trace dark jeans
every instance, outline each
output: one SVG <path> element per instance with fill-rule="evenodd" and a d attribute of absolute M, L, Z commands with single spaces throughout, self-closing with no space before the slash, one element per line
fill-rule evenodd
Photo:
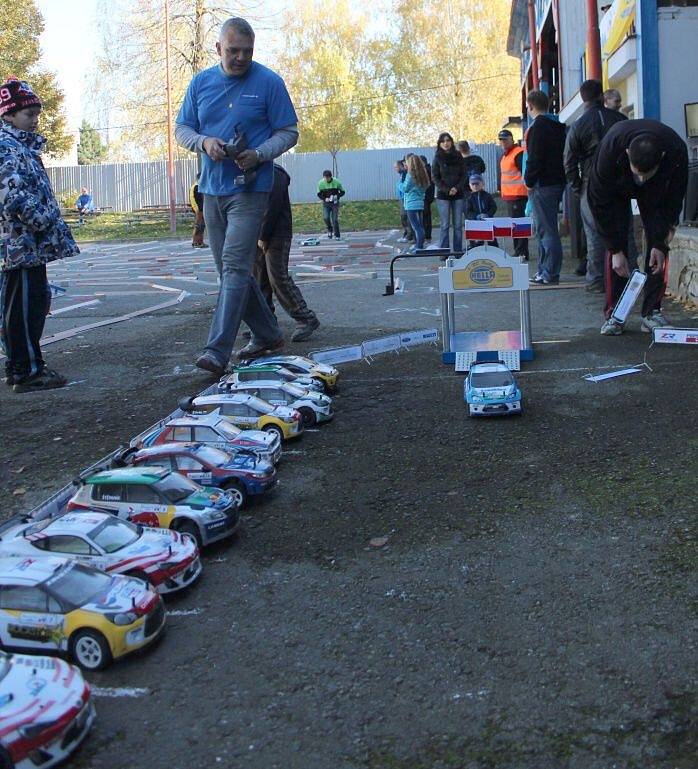
<path fill-rule="evenodd" d="M 527 202 L 527 198 L 517 198 L 510 200 L 506 200 L 508 216 L 512 218 L 521 218 L 525 216 L 525 210 Z M 528 258 L 529 254 L 528 238 L 513 238 L 514 254 L 519 257 L 523 256 Z"/>
<path fill-rule="evenodd" d="M 14 269 L 2 272 L 2 293 L 0 297 L 0 306 L 2 310 L 2 330 L 3 342 L 7 358 L 5 365 L 6 373 L 22 376 L 37 374 L 44 366 L 40 343 L 50 305 L 50 292 L 48 284 L 45 264 L 34 267 Z"/>
<path fill-rule="evenodd" d="M 416 243 L 416 247 L 421 250 L 424 246 L 425 234 L 423 223 L 423 210 L 407 210 L 406 213 L 410 224 L 415 234 Z"/>
<path fill-rule="evenodd" d="M 555 280 L 559 278 L 562 261 L 562 246 L 559 233 L 558 218 L 559 207 L 564 189 L 564 185 L 535 186 L 530 192 L 529 196 L 532 203 L 536 234 L 539 240 L 539 258 L 537 270 L 537 274 L 547 280 Z"/>
<path fill-rule="evenodd" d="M 430 240 L 432 239 L 432 204 L 434 200 L 433 191 L 430 195 L 428 190 L 425 199 L 423 213 L 423 222 L 425 237 L 425 239 Z"/>
<path fill-rule="evenodd" d="M 280 304 L 290 317 L 298 323 L 303 325 L 317 321 L 315 313 L 308 307 L 300 291 L 288 271 L 289 253 L 293 239 L 289 238 L 273 238 L 266 243 L 264 251 L 258 246 L 254 270 L 254 275 L 267 302 L 272 312 L 274 312 L 273 294 L 275 294 Z"/>
<path fill-rule="evenodd" d="M 328 233 L 329 234 L 333 234 L 335 238 L 340 238 L 339 219 L 339 204 L 323 202 L 323 217 Z"/>

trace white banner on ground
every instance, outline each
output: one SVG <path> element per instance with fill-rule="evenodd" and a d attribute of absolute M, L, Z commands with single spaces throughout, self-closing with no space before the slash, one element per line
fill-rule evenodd
<path fill-rule="evenodd" d="M 637 367 L 633 367 L 597 375 L 586 375 L 582 378 L 590 382 L 598 382 L 622 376 L 638 373 L 642 372 L 642 368 Z"/>
<path fill-rule="evenodd" d="M 386 352 L 397 351 L 401 346 L 401 340 L 400 335 L 392 335 L 387 337 L 371 340 L 367 340 L 362 343 L 364 357 L 369 358 L 377 354 Z"/>
<path fill-rule="evenodd" d="M 321 363 L 334 364 L 362 360 L 364 356 L 361 343 L 360 345 L 349 346 L 341 348 L 312 352 L 309 356 L 317 362 Z"/>
<path fill-rule="evenodd" d="M 662 327 L 653 329 L 653 342 L 659 344 L 675 344 L 698 345 L 698 328 L 689 329 L 685 328 Z"/>
<path fill-rule="evenodd" d="M 611 318 L 624 325 L 636 301 L 639 296 L 648 276 L 638 270 L 634 270 L 631 275 L 614 309 Z"/>
<path fill-rule="evenodd" d="M 439 337 L 437 329 L 431 328 L 404 333 L 400 335 L 400 345 L 407 348 L 418 345 L 428 343 L 437 343 Z"/>

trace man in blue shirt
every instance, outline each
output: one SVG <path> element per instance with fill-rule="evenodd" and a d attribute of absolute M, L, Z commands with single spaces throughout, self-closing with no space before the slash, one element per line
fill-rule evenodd
<path fill-rule="evenodd" d="M 218 300 L 204 352 L 195 362 L 198 367 L 220 376 L 226 369 L 242 319 L 250 327 L 252 336 L 249 344 L 237 353 L 240 359 L 250 359 L 281 349 L 284 343 L 281 331 L 252 274 L 259 232 L 273 181 L 273 160 L 298 142 L 297 117 L 282 78 L 253 59 L 254 33 L 248 22 L 241 18 L 230 18 L 222 25 L 216 49 L 221 63 L 195 75 L 190 83 L 176 121 L 175 135 L 178 143 L 188 149 L 202 153 L 202 168 L 199 189 L 204 195 L 204 216 L 210 244 L 221 280 Z"/>
<path fill-rule="evenodd" d="M 90 214 L 94 212 L 95 208 L 92 196 L 86 187 L 82 187 L 80 196 L 76 199 L 75 207 L 79 214 L 79 223 L 84 225 L 84 218 L 85 214 Z"/>

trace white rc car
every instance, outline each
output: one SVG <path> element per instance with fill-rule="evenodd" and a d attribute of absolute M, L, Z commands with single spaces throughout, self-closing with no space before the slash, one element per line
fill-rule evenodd
<path fill-rule="evenodd" d="M 91 698 L 90 688 L 77 668 L 62 660 L 43 656 L 11 655 L 0 652 L 0 767 L 11 769 L 48 769 L 64 761 L 86 737 L 95 720 L 95 710 Z"/>
<path fill-rule="evenodd" d="M 125 575 L 142 579 L 150 584 L 161 594 L 171 593 L 187 587 L 201 574 L 202 568 L 197 545 L 191 537 L 168 529 L 143 527 L 101 512 L 66 513 L 58 517 L 37 522 L 20 524 L 2 532 L 0 536 L 0 556 L 18 556 L 38 558 L 56 556 L 69 558 L 109 573 Z"/>

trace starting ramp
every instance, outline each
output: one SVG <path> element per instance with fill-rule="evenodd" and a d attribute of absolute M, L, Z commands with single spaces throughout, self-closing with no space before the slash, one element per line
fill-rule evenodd
<path fill-rule="evenodd" d="M 472 362 L 494 361 L 501 360 L 513 370 L 520 368 L 520 362 L 533 360 L 534 354 L 532 341 L 528 266 L 517 258 L 510 257 L 502 248 L 486 245 L 467 250 L 460 258 L 449 258 L 446 263 L 439 271 L 439 288 L 441 303 L 442 327 L 442 362 L 456 365 L 458 370 L 467 370 Z M 455 299 L 457 295 L 489 292 L 505 292 L 519 295 L 519 329 L 492 331 L 457 331 L 455 316 Z M 474 240 L 474 235 L 469 232 L 466 224 L 466 236 Z"/>

